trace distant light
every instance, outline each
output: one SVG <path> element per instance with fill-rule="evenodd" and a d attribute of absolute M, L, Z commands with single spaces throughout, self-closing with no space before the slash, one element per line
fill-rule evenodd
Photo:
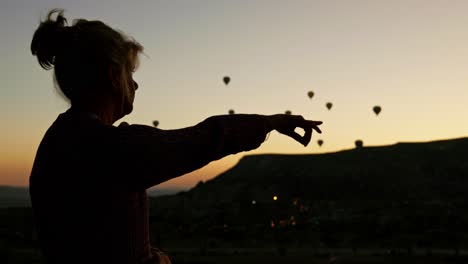
<path fill-rule="evenodd" d="M 288 222 L 287 220 L 280 220 L 279 222 L 280 226 L 284 228 L 285 227 L 287 226 Z"/>
<path fill-rule="evenodd" d="M 293 205 L 296 206 L 299 204 L 299 199 L 297 198 L 293 200 Z"/>
<path fill-rule="evenodd" d="M 276 196 L 277 195 L 273 196 L 273 200 L 275 201 L 279 198 Z"/>
<path fill-rule="evenodd" d="M 255 205 L 256 203 L 256 201 L 254 200 L 252 200 L 252 204 Z"/>

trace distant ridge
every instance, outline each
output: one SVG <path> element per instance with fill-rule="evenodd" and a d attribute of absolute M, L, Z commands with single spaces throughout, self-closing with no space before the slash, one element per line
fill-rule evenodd
<path fill-rule="evenodd" d="M 419 143 L 415 142 L 405 142 L 384 146 L 366 147 L 322 154 L 296 154 L 292 155 L 274 154 L 245 155 L 234 167 L 205 183 L 201 182 L 189 191 L 173 197 L 161 197 L 159 205 L 168 209 L 184 197 L 188 197 L 193 207 L 204 206 L 209 207 L 224 203 L 241 203 L 249 200 L 268 201 L 274 194 L 285 198 L 298 197 L 309 200 L 431 200 L 462 199 L 468 187 L 468 137 Z"/>
<path fill-rule="evenodd" d="M 0 208 L 13 207 L 29 207 L 31 206 L 29 194 L 29 190 L 27 187 L 7 186 L 0 186 Z"/>
<path fill-rule="evenodd" d="M 0 185 L 0 208 L 15 207 L 30 207 L 31 205 L 29 193 L 29 187 L 11 186 L 4 186 Z M 185 189 L 179 188 L 156 188 L 148 189 L 148 195 L 152 197 L 158 197 L 158 196 L 175 194 Z"/>
<path fill-rule="evenodd" d="M 171 195 L 176 194 L 180 192 L 187 190 L 183 188 L 165 188 L 153 187 L 147 190 L 147 192 L 148 196 L 155 197 L 167 195 Z"/>
<path fill-rule="evenodd" d="M 460 166 L 468 171 L 468 158 L 468 138 L 459 138 L 446 140 L 431 141 L 422 143 L 414 142 L 403 142 L 385 146 L 364 147 L 359 149 L 352 149 L 320 154 L 269 154 L 247 155 L 242 158 L 236 166 L 214 178 L 211 183 L 224 182 L 238 182 L 242 180 L 254 183 L 260 180 L 287 182 L 295 178 L 305 178 L 304 180 L 318 177 L 331 176 L 339 177 L 337 174 L 363 174 L 376 173 L 383 176 L 390 176 L 390 172 L 414 175 L 429 172 L 430 169 L 439 171 L 448 166 L 452 168 Z M 290 177 L 284 178 L 284 173 Z"/>

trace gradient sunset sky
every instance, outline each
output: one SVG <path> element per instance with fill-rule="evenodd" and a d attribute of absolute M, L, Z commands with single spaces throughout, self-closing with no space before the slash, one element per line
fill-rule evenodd
<path fill-rule="evenodd" d="M 402 141 L 419 142 L 468 136 L 468 1 L 416 0 L 378 1 L 374 0 L 278 1 L 233 0 L 139 1 L 39 1 L 8 0 L 0 2 L 0 23 L 1 43 L 0 78 L 1 82 L 0 111 L 3 132 L 0 138 L 0 185 L 27 185 L 35 152 L 44 133 L 60 112 L 64 112 L 70 105 L 54 90 L 51 71 L 44 71 L 30 52 L 30 41 L 40 19 L 52 8 L 63 8 L 70 23 L 75 18 L 99 20 L 133 37 L 146 48 L 135 78 L 139 85 L 133 113 L 121 121 L 151 125 L 153 120 L 159 120 L 162 130 L 192 126 L 212 115 L 227 114 L 230 108 L 240 113 L 277 114 L 289 110 L 310 119 L 323 121 L 323 135 L 315 135 L 307 149 L 290 139 L 273 132 L 258 150 L 226 157 L 192 173 L 158 186 L 189 188 L 199 181 L 209 179 L 233 166 L 244 154 L 265 153 L 321 153 L 353 148 L 355 139 L 362 139 L 367 146 L 387 145 Z M 378 117 L 371 111 L 375 104 L 383 107 Z M 221 81 L 226 74 L 232 78 L 228 86 Z M 326 101 L 335 104 L 329 112 L 325 106 Z M 306 95 L 311 89 L 316 95 L 310 100 Z M 321 148 L 315 143 L 318 138 L 325 140 Z"/>

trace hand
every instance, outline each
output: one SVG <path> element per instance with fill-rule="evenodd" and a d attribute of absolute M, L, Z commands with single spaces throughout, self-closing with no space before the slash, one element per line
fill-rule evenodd
<path fill-rule="evenodd" d="M 319 133 L 321 133 L 321 129 L 317 126 L 323 123 L 320 121 L 305 120 L 302 116 L 295 115 L 277 114 L 277 115 L 268 116 L 269 120 L 270 127 L 280 133 L 288 136 L 305 146 L 309 145 L 312 135 L 312 129 Z M 302 136 L 295 132 L 296 127 L 302 128 L 305 132 L 303 136 Z"/>

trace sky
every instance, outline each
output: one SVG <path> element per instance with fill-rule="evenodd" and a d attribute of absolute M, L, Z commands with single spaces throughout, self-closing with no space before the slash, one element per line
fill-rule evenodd
<path fill-rule="evenodd" d="M 139 68 L 134 76 L 139 85 L 132 114 L 119 121 L 151 125 L 153 120 L 159 120 L 161 130 L 192 126 L 213 115 L 227 114 L 230 108 L 238 113 L 275 114 L 289 110 L 308 119 L 323 121 L 323 135 L 314 134 L 311 144 L 306 147 L 273 131 L 259 149 L 230 156 L 213 162 L 201 169 L 157 186 L 157 188 L 190 188 L 201 180 L 206 181 L 234 166 L 242 156 L 261 153 L 314 154 L 332 152 L 353 148 L 356 139 L 361 139 L 367 147 L 406 142 L 420 142 L 468 136 L 468 15 L 468 0 L 404 0 L 380 1 L 372 0 L 280 1 L 240 0 L 232 1 L 218 0 L 102 1 L 2 0 L 0 4 L 0 81 L 0 115 L 2 123 L 0 142 L 0 185 L 27 186 L 36 150 L 44 133 L 58 115 L 70 106 L 55 90 L 51 71 L 42 70 L 28 48 L 34 31 L 51 8 L 63 8 L 69 21 L 78 18 L 101 21 L 135 38 L 145 49 Z M 373 105 L 381 105 L 382 111 L 377 117 L 372 111 Z M 232 81 L 226 86 L 221 79 L 229 75 Z M 333 102 L 333 109 L 327 110 L 325 102 Z M 325 143 L 320 147 L 315 142 L 321 138 Z M 307 95 L 308 91 L 315 92 L 311 100 Z"/>

